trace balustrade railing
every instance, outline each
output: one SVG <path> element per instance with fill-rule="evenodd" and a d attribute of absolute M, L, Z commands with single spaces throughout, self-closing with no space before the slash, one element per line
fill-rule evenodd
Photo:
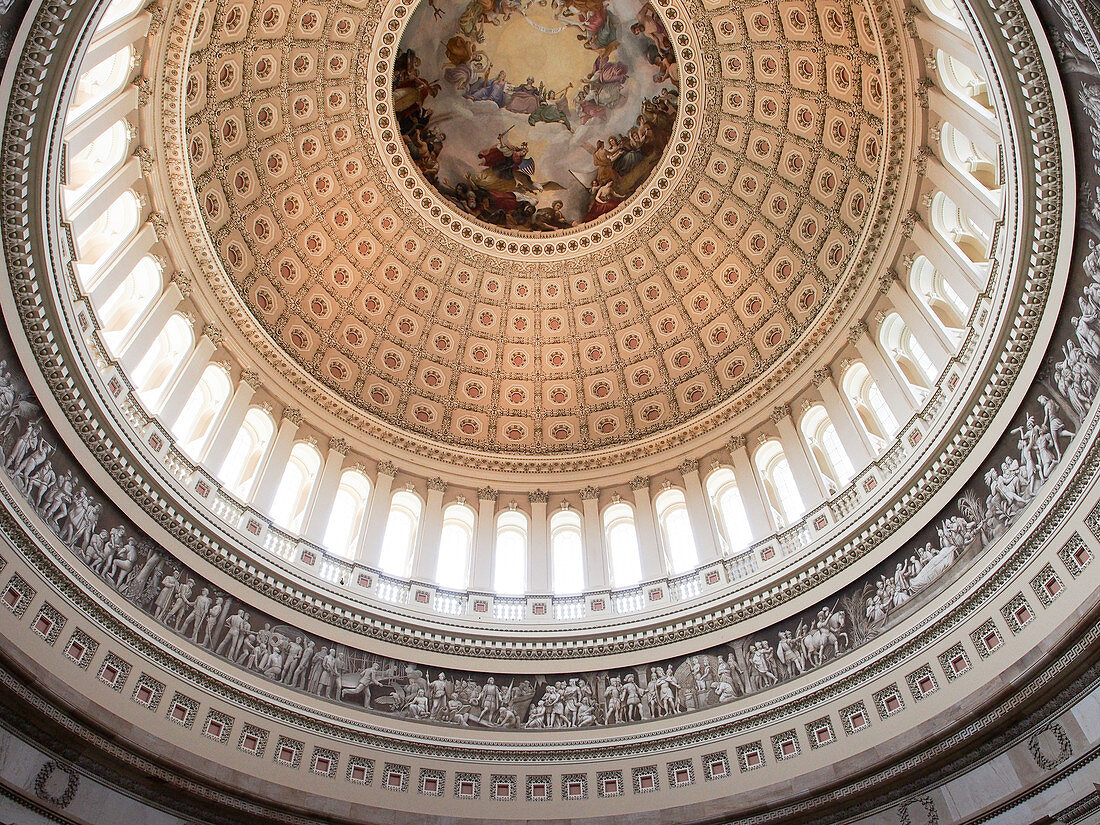
<path fill-rule="evenodd" d="M 494 600 L 493 607 L 493 616 L 497 621 L 508 622 L 522 621 L 526 616 L 526 600 L 522 598 L 502 598 L 498 597 Z"/>
<path fill-rule="evenodd" d="M 703 589 L 698 570 L 692 572 L 669 581 L 669 590 L 674 600 L 679 601 L 689 601 L 701 595 Z"/>
<path fill-rule="evenodd" d="M 395 580 L 383 577 L 379 577 L 376 587 L 374 592 L 381 600 L 396 604 L 404 604 L 408 602 L 408 597 L 410 588 L 409 583 Z"/>
<path fill-rule="evenodd" d="M 443 591 L 437 591 L 434 595 L 432 606 L 437 613 L 454 616 L 461 615 L 466 612 L 467 602 L 465 595 L 460 593 L 454 593 Z"/>
<path fill-rule="evenodd" d="M 644 594 L 641 588 L 633 588 L 612 594 L 611 603 L 616 613 L 621 614 L 630 614 L 639 612 L 643 610 L 645 606 L 645 599 Z"/>
<path fill-rule="evenodd" d="M 586 611 L 586 603 L 584 597 L 572 597 L 564 598 L 556 597 L 554 600 L 554 616 L 557 621 L 575 621 L 584 618 Z"/>
<path fill-rule="evenodd" d="M 262 534 L 261 547 L 273 556 L 289 562 L 299 562 L 298 567 L 328 585 L 346 586 L 359 585 L 381 602 L 404 605 L 441 615 L 491 618 L 501 623 L 518 622 L 540 617 L 529 615 L 528 600 L 541 598 L 537 593 L 521 598 L 447 591 L 428 583 L 417 584 L 432 594 L 426 599 L 410 598 L 411 582 L 388 576 L 333 554 L 281 528 L 224 489 L 218 480 L 201 471 L 179 448 L 171 434 L 160 429 L 145 410 L 127 378 L 120 377 L 125 392 L 117 392 L 119 408 L 125 421 L 140 434 L 154 432 L 168 441 L 156 449 L 161 464 L 174 479 L 186 487 L 199 471 L 210 491 L 200 498 L 211 513 L 251 544 Z M 896 441 L 823 505 L 796 523 L 722 560 L 728 584 L 767 573 L 768 569 L 824 544 L 859 507 L 877 494 L 881 483 L 905 464 L 908 457 L 919 444 L 928 425 L 946 406 L 947 395 L 939 386 L 929 396 L 923 409 L 900 429 Z M 652 597 L 651 591 L 664 589 L 673 603 L 687 603 L 700 597 L 706 588 L 699 570 L 607 593 L 609 611 L 617 615 L 632 615 L 663 607 L 667 603 Z M 553 620 L 561 622 L 581 622 L 590 616 L 587 595 L 572 597 L 551 597 Z M 827 526 L 813 529 L 811 522 L 828 513 Z"/>

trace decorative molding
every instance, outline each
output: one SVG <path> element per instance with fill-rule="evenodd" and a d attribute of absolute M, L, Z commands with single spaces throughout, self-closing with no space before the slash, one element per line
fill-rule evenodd
<path fill-rule="evenodd" d="M 170 282 L 176 285 L 180 292 L 183 298 L 188 298 L 192 292 L 193 286 L 192 279 L 186 274 L 177 270 L 170 277 Z"/>

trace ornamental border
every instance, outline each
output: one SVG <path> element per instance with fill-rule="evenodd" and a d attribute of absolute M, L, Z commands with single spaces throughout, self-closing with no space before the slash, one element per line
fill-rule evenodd
<path fill-rule="evenodd" d="M 187 522 L 177 520 L 162 510 L 162 502 L 135 473 L 134 468 L 115 455 L 110 441 L 77 396 L 72 376 L 58 359 L 47 320 L 36 295 L 40 286 L 34 279 L 34 253 L 29 251 L 30 233 L 21 222 L 23 210 L 13 217 L 10 210 L 27 197 L 23 183 L 26 170 L 19 160 L 15 146 L 26 150 L 35 126 L 29 87 L 17 85 L 9 118 L 4 163 L 9 172 L 5 179 L 5 207 L 9 211 L 3 227 L 9 262 L 13 264 L 13 285 L 28 340 L 56 400 L 92 453 L 134 501 L 145 508 L 168 532 L 212 563 L 252 589 L 335 626 L 357 631 L 360 635 L 430 651 L 490 655 L 481 645 L 421 638 L 413 643 L 401 629 L 380 623 L 367 625 L 350 615 L 333 616 L 327 607 L 313 603 L 303 610 L 303 593 L 287 593 L 285 582 L 274 583 L 245 569 L 223 549 L 214 547 Z M 649 631 L 627 641 L 610 641 L 587 647 L 583 654 L 617 653 L 699 636 L 760 613 L 806 591 L 873 549 L 931 497 L 934 484 L 924 484 L 887 520 L 874 528 L 871 539 L 860 544 L 863 551 L 822 567 L 821 571 L 793 584 L 782 596 L 766 596 L 753 604 L 727 608 L 719 616 L 695 617 L 694 627 L 670 632 Z M 65 17 L 52 11 L 64 4 L 51 2 L 43 10 L 36 22 L 46 37 L 33 41 L 21 59 L 20 71 L 33 74 L 35 58 L 41 63 L 51 42 L 55 42 L 65 25 Z M 979 407 L 977 417 L 986 425 L 1008 394 L 1006 375 L 1019 373 L 1023 355 L 1009 356 L 999 366 L 1001 384 L 986 388 L 991 403 Z M 1037 120 L 1035 130 L 1047 133 L 1047 141 L 1036 140 L 1035 151 L 1045 146 L 1045 154 L 1036 159 L 1037 165 L 1051 167 L 1050 154 L 1057 151 L 1058 141 L 1050 118 Z M 1038 236 L 1050 236 L 1050 223 L 1060 223 L 1061 200 L 1050 209 L 1037 211 Z M 1022 340 L 1028 348 L 1035 337 L 1038 310 L 1025 304 Z M 1038 58 L 1029 31 L 1022 24 L 1014 28 L 1018 54 L 1029 45 L 1032 65 Z M 1029 267 L 1028 287 L 1050 281 L 1051 263 Z M 1031 98 L 1051 103 L 1043 72 L 1033 72 L 1027 85 L 1040 87 Z M 1050 242 L 1036 242 L 1031 249 L 1032 260 L 1049 261 L 1058 252 Z M 933 476 L 940 485 L 961 460 L 956 451 Z M 985 428 L 971 428 L 960 442 L 970 449 Z M 529 658 L 561 658 L 561 651 L 538 649 Z M 1060 193 L 1062 182 L 1055 171 L 1043 186 Z M 509 658 L 519 658 L 523 651 L 508 650 Z M 493 649 L 492 656 L 500 658 L 501 651 Z"/>
<path fill-rule="evenodd" d="M 875 20 L 883 45 L 881 57 L 887 95 L 883 121 L 884 159 L 874 191 L 876 217 L 861 230 L 860 255 L 851 259 L 840 288 L 794 344 L 763 362 L 752 389 L 734 395 L 702 412 L 673 416 L 674 430 L 645 435 L 625 445 L 612 442 L 588 453 L 552 453 L 544 460 L 526 453 L 496 454 L 462 444 L 457 438 L 420 436 L 405 419 L 392 421 L 380 412 L 370 412 L 342 398 L 335 399 L 327 386 L 303 372 L 302 365 L 278 344 L 248 310 L 217 257 L 192 186 L 186 148 L 186 118 L 180 113 L 187 73 L 188 47 L 199 4 L 193 0 L 169 0 L 170 12 L 157 11 L 164 16 L 163 73 L 154 84 L 163 106 L 156 113 L 159 139 L 154 152 L 162 157 L 168 173 L 158 185 L 170 194 L 170 221 L 178 224 L 187 245 L 187 252 L 213 295 L 258 356 L 297 391 L 360 435 L 411 454 L 487 471 L 560 473 L 590 469 L 595 455 L 604 466 L 612 466 L 680 447 L 726 423 L 763 399 L 795 373 L 816 350 L 865 285 L 887 237 L 888 217 L 900 221 L 903 215 L 898 181 L 905 175 L 908 188 L 916 188 L 900 152 L 890 151 L 896 143 L 908 149 L 903 116 L 915 104 L 891 78 L 904 73 L 900 22 L 887 15 Z M 682 178 L 685 182 L 678 197 L 669 196 L 648 221 L 653 226 L 668 225 L 702 173 L 694 159 Z M 721 72 L 709 71 L 702 117 L 709 117 L 708 134 L 718 130 Z M 386 173 L 377 183 L 396 198 L 390 205 L 406 219 L 420 217 Z M 467 249 L 472 265 L 492 269 L 502 261 L 479 250 Z M 646 245 L 620 243 L 605 247 L 607 253 L 623 256 Z M 697 36 L 706 41 L 710 36 L 702 21 L 716 14 L 707 10 L 696 23 Z M 367 36 L 383 26 L 373 15 L 366 17 Z M 430 232 L 452 244 L 456 239 L 435 229 Z M 374 147 L 368 143 L 368 153 L 376 166 L 384 167 L 374 156 Z M 714 58 L 709 53 L 699 55 L 700 62 Z"/>
<path fill-rule="evenodd" d="M 384 731 L 363 722 L 354 726 L 344 713 L 328 712 L 280 697 L 195 657 L 161 637 L 100 590 L 60 555 L 31 521 L 4 479 L 0 479 L 0 495 L 5 503 L 0 513 L 0 530 L 37 574 L 75 607 L 118 640 L 170 674 L 230 702 L 296 728 L 339 741 L 417 755 L 454 758 L 453 749 L 464 759 L 486 758 L 487 753 L 500 762 L 539 762 L 621 757 L 707 743 L 746 732 L 798 714 L 863 685 L 927 649 L 978 613 L 1019 571 L 1036 558 L 1082 498 L 1100 464 L 1100 414 L 1089 419 L 1087 435 L 1040 506 L 1024 524 L 1019 525 L 1001 551 L 946 601 L 892 640 L 847 663 L 841 669 L 773 699 L 708 719 L 696 720 L 666 728 L 657 734 L 633 734 L 557 743 L 552 751 L 531 751 L 528 743 L 516 743 L 503 752 L 492 744 L 435 735 L 422 735 L 414 742 L 408 732 Z"/>

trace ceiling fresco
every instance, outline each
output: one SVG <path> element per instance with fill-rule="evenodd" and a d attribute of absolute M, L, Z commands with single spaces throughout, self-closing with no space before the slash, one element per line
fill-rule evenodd
<path fill-rule="evenodd" d="M 440 1 L 418 6 L 402 39 L 393 75 L 394 106 L 406 150 L 428 182 L 462 211 L 480 221 L 515 230 L 549 232 L 575 227 L 613 212 L 645 184 L 659 164 L 676 126 L 679 70 L 675 51 L 659 13 L 651 6 L 624 0 L 474 0 L 468 4 Z"/>
<path fill-rule="evenodd" d="M 309 4 L 223 1 L 198 12 L 184 90 L 186 173 L 168 181 L 203 223 L 185 231 L 206 278 L 238 328 L 290 382 L 363 432 L 414 451 L 445 449 L 460 462 L 471 448 L 493 458 L 590 454 L 609 447 L 608 456 L 691 423 L 699 433 L 757 399 L 804 360 L 841 315 L 869 270 L 893 207 L 905 145 L 905 82 L 888 88 L 884 73 L 897 56 L 879 44 L 900 42 L 894 21 L 876 22 L 861 3 L 808 4 L 795 0 L 712 12 L 668 0 L 522 0 L 372 4 L 361 16 Z"/>

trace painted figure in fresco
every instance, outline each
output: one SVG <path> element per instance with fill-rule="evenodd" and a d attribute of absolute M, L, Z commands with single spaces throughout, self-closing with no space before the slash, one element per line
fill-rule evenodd
<path fill-rule="evenodd" d="M 546 715 L 546 700 L 544 698 L 539 700 L 536 704 L 532 706 L 528 720 L 523 727 L 530 729 L 545 727 Z"/>
<path fill-rule="evenodd" d="M 324 664 L 328 656 L 328 648 L 322 646 L 314 657 L 311 665 L 309 674 L 306 685 L 306 690 L 312 694 L 321 694 L 321 681 L 323 672 Z"/>
<path fill-rule="evenodd" d="M 498 108 L 504 108 L 506 104 L 506 97 L 507 83 L 506 74 L 503 70 L 498 72 L 496 76 L 491 78 L 479 78 L 471 82 L 465 92 L 465 97 L 472 101 L 489 101 L 496 104 Z"/>
<path fill-rule="evenodd" d="M 820 666 L 827 657 L 827 652 L 831 649 L 834 656 L 839 650 L 839 641 L 829 624 L 829 608 L 823 607 L 818 613 L 811 628 L 802 641 L 807 660 L 814 666 Z"/>
<path fill-rule="evenodd" d="M 406 715 L 418 719 L 424 719 L 428 718 L 429 712 L 429 701 L 423 689 L 418 689 L 416 693 L 410 700 L 406 708 Z"/>
<path fill-rule="evenodd" d="M 420 76 L 421 60 L 413 50 L 400 52 L 394 63 L 394 106 L 400 120 L 418 119 L 424 116 L 424 106 L 428 99 L 437 95 L 441 88 L 438 83 L 430 83 Z"/>
<path fill-rule="evenodd" d="M 335 646 L 328 651 L 321 663 L 318 691 L 320 695 L 330 698 L 337 698 L 340 675 L 337 664 L 337 658 Z M 364 684 L 358 693 L 362 693 L 364 707 L 369 707 L 370 689 Z"/>
<path fill-rule="evenodd" d="M 563 89 L 556 92 L 549 89 L 541 99 L 538 106 L 528 116 L 528 124 L 534 126 L 539 123 L 562 123 L 568 132 L 573 133 L 573 128 L 569 121 L 568 110 L 568 92 L 574 84 L 570 83 Z"/>
<path fill-rule="evenodd" d="M 287 683 L 289 678 L 293 675 L 300 661 L 304 647 L 302 636 L 297 636 L 294 642 L 289 642 L 287 646 L 287 650 L 282 669 L 279 676 L 280 681 Z"/>
<path fill-rule="evenodd" d="M 377 662 L 372 660 L 360 673 L 357 683 L 350 687 L 341 688 L 339 697 L 343 700 L 361 695 L 363 706 L 368 708 L 371 706 L 372 688 L 377 687 L 382 687 L 383 683 L 379 679 L 381 672 Z M 322 684 L 325 684 L 325 680 L 322 676 Z"/>
<path fill-rule="evenodd" d="M 614 15 L 609 11 L 605 0 L 574 0 L 564 13 L 566 20 L 575 15 L 577 22 L 568 21 L 582 30 L 576 37 L 584 42 L 585 48 L 597 51 L 611 51 L 617 44 L 618 23 Z"/>
<path fill-rule="evenodd" d="M 776 658 L 779 666 L 788 678 L 798 675 L 805 670 L 805 656 L 803 648 L 794 641 L 791 631 L 781 631 L 779 635 L 779 641 L 776 648 Z"/>
<path fill-rule="evenodd" d="M 727 682 L 712 682 L 711 687 L 716 697 L 716 702 L 720 704 L 730 701 L 735 698 L 736 694 L 731 684 Z"/>
<path fill-rule="evenodd" d="M 439 672 L 436 679 L 429 684 L 428 693 L 430 701 L 429 706 L 429 716 L 434 719 L 443 719 L 447 709 L 447 703 L 453 691 L 453 685 L 444 672 Z"/>
<path fill-rule="evenodd" d="M 44 499 L 56 482 L 56 473 L 51 462 L 46 461 L 30 479 L 27 488 L 28 499 L 37 510 L 41 510 Z"/>
<path fill-rule="evenodd" d="M 127 578 L 132 572 L 138 560 L 138 547 L 132 535 L 120 549 L 114 555 L 105 571 L 106 577 L 113 582 L 117 588 L 121 588 Z"/>
<path fill-rule="evenodd" d="M 540 105 L 543 95 L 539 84 L 536 84 L 534 77 L 528 76 L 524 82 L 511 89 L 510 96 L 504 107 L 507 111 L 521 115 L 531 115 Z"/>
<path fill-rule="evenodd" d="M 604 691 L 604 702 L 608 723 L 623 722 L 624 712 L 623 703 L 624 695 L 624 691 L 620 677 L 611 677 Z"/>
<path fill-rule="evenodd" d="M 277 644 L 270 648 L 260 668 L 261 671 L 266 678 L 277 681 L 282 671 L 283 663 L 283 652 L 281 647 Z"/>
<path fill-rule="evenodd" d="M 1050 446 L 1057 460 L 1061 460 L 1061 449 L 1058 439 L 1062 437 L 1071 438 L 1076 434 L 1066 426 L 1059 416 L 1057 405 L 1047 395 L 1039 395 L 1037 400 L 1044 411 L 1044 418 L 1047 434 L 1050 438 Z"/>
<path fill-rule="evenodd" d="M 226 598 L 220 595 L 216 597 L 213 607 L 211 608 L 203 625 L 203 629 L 198 642 L 202 647 L 209 647 L 213 639 L 221 614 Z"/>
<path fill-rule="evenodd" d="M 750 649 L 750 662 L 753 668 L 753 677 L 758 689 L 763 689 L 778 683 L 780 679 L 775 675 L 772 663 L 773 658 L 767 641 L 760 641 L 753 644 Z"/>
<path fill-rule="evenodd" d="M 641 688 L 635 678 L 634 673 L 627 673 L 623 681 L 623 703 L 626 708 L 626 718 L 627 722 L 640 722 L 641 718 Z"/>
<path fill-rule="evenodd" d="M 163 620 L 166 625 L 174 629 L 179 630 L 179 623 L 183 618 L 185 609 L 191 606 L 195 602 L 191 597 L 194 581 L 189 578 L 178 584 L 175 590 L 173 605 Z"/>
<path fill-rule="evenodd" d="M 83 509 L 79 522 L 75 524 L 70 543 L 77 548 L 86 548 L 91 542 L 92 536 L 97 526 L 103 507 L 101 502 L 93 502 Z"/>
<path fill-rule="evenodd" d="M 605 110 L 615 109 L 623 98 L 624 86 L 629 77 L 629 68 L 625 63 L 613 60 L 605 54 L 601 54 L 595 59 L 592 70 L 586 79 L 585 84 L 590 90 L 592 101 Z"/>
<path fill-rule="evenodd" d="M 477 717 L 477 721 L 482 721 L 487 713 L 491 721 L 496 716 L 501 704 L 499 688 L 496 685 L 493 677 L 488 677 L 485 684 L 482 689 L 480 700 L 480 709 Z"/>
<path fill-rule="evenodd" d="M 563 212 L 564 202 L 560 200 L 554 200 L 550 207 L 537 209 L 531 222 L 532 228 L 543 231 L 550 231 L 567 228 L 576 225 L 576 221 L 572 221 L 565 216 Z"/>
<path fill-rule="evenodd" d="M 518 717 L 511 704 L 503 704 L 500 709 L 496 721 L 497 727 L 506 728 L 514 728 L 518 727 Z"/>
<path fill-rule="evenodd" d="M 683 709 L 681 697 L 681 687 L 676 680 L 673 674 L 673 668 L 669 666 L 667 675 L 661 668 L 657 668 L 658 677 L 657 681 L 658 695 L 658 705 L 662 715 L 673 715 Z"/>
<path fill-rule="evenodd" d="M 29 492 L 31 476 L 43 465 L 55 447 L 43 438 L 39 438 L 33 448 L 24 457 L 13 470 L 12 477 L 21 489 Z"/>
<path fill-rule="evenodd" d="M 238 611 L 235 615 L 228 617 L 225 621 L 225 626 L 228 630 L 215 652 L 219 655 L 224 655 L 234 660 L 241 641 L 242 628 L 246 623 L 246 615 L 244 609 Z"/>
<path fill-rule="evenodd" d="M 675 107 L 666 127 L 651 129 L 648 122 L 666 113 L 654 100 L 675 91 L 678 78 L 675 54 L 658 12 L 643 5 L 630 21 L 629 48 L 621 48 L 619 22 L 606 0 L 552 0 L 548 7 L 559 26 L 527 17 L 530 5 L 517 0 L 471 0 L 448 26 L 438 7 L 404 38 L 394 65 L 393 96 L 402 138 L 413 162 L 440 192 L 477 220 L 512 229 L 551 233 L 612 212 L 642 184 L 659 161 L 675 120 Z M 501 159 L 485 157 L 484 136 L 467 114 L 480 113 L 505 133 L 517 127 L 544 130 L 561 127 L 570 135 L 579 127 L 597 127 L 628 102 L 641 122 L 615 137 L 629 144 L 629 168 L 615 171 L 616 186 L 607 187 L 608 175 L 598 171 L 599 184 L 589 182 L 583 159 L 570 156 L 568 186 L 532 180 L 544 148 L 529 149 L 524 157 L 532 163 L 523 180 L 510 169 L 497 168 Z M 553 82 L 529 74 L 509 80 L 516 67 L 503 55 L 498 66 L 493 63 L 497 40 L 486 38 L 486 27 L 503 25 L 515 16 L 525 17 L 532 28 L 551 38 L 569 29 L 594 56 L 590 66 L 579 66 L 573 79 L 559 75 Z M 420 53 L 433 53 L 439 43 L 443 49 L 438 82 L 424 78 Z M 548 207 L 540 192 L 569 189 L 561 207 Z M 610 138 L 608 134 L 592 134 L 567 152 Z M 652 78 L 642 69 L 645 60 L 655 68 Z M 565 172 L 549 158 L 544 168 Z M 412 32 L 421 30 L 435 34 L 418 38 Z M 448 122 L 465 124 L 457 130 L 447 129 Z M 632 73 L 639 74 L 640 83 L 630 86 Z M 617 130 L 624 119 L 616 117 Z"/>
<path fill-rule="evenodd" d="M 75 480 L 71 470 L 67 470 L 62 476 L 58 477 L 54 488 L 45 496 L 45 500 L 41 508 L 41 513 L 43 520 L 59 525 L 73 498 L 73 492 L 75 485 Z"/>
<path fill-rule="evenodd" d="M 191 610 L 178 628 L 181 633 L 187 633 L 191 627 L 191 641 L 196 641 L 200 630 L 212 606 L 212 600 L 209 594 L 209 589 L 204 587 L 191 604 Z"/>
<path fill-rule="evenodd" d="M 498 137 L 496 146 L 489 147 L 478 153 L 478 158 L 485 170 L 472 181 L 482 188 L 492 190 L 511 191 L 518 187 L 533 188 L 534 161 L 529 157 L 528 146 L 526 140 L 514 146 L 506 140 L 506 133 L 501 133 Z"/>
<path fill-rule="evenodd" d="M 180 582 L 180 571 L 177 566 L 171 573 L 164 576 L 161 581 L 160 586 L 160 590 L 156 598 L 154 608 L 154 615 L 157 620 L 163 622 L 173 600 L 175 591 Z"/>
<path fill-rule="evenodd" d="M 306 642 L 298 665 L 292 674 L 289 684 L 294 687 L 301 689 L 305 689 L 308 673 L 315 653 L 316 643 L 312 638 L 308 638 Z"/>

